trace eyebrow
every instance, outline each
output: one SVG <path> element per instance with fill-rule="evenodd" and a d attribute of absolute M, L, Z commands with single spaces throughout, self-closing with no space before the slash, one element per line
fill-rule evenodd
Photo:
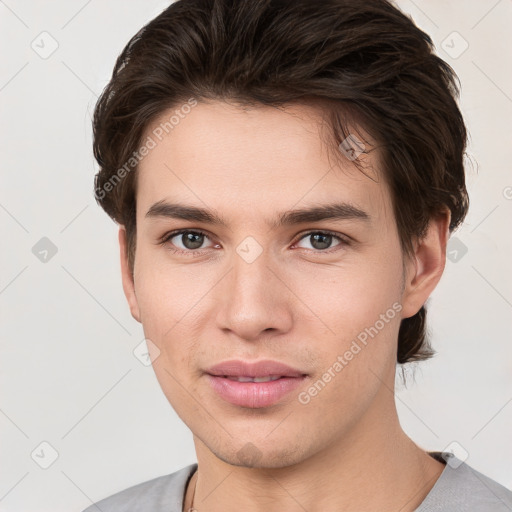
<path fill-rule="evenodd" d="M 269 222 L 270 226 L 274 229 L 281 226 L 287 226 L 310 222 L 319 222 L 325 220 L 361 220 L 370 223 L 371 219 L 370 215 L 361 209 L 351 204 L 342 202 L 343 203 L 333 203 L 286 211 L 279 214 L 276 220 Z M 161 217 L 178 219 L 222 226 L 227 227 L 227 223 L 215 212 L 204 208 L 176 203 L 171 203 L 161 200 L 152 205 L 147 212 L 145 218 L 157 218 Z"/>

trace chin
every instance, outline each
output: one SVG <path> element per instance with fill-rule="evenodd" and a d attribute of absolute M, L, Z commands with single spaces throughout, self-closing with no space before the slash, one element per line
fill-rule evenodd
<path fill-rule="evenodd" d="M 279 449 L 261 448 L 250 442 L 248 442 L 236 451 L 227 452 L 223 450 L 211 450 L 217 458 L 230 465 L 239 467 L 269 469 L 277 469 L 291 466 L 301 462 L 303 458 L 297 448 L 289 449 L 283 448 Z"/>

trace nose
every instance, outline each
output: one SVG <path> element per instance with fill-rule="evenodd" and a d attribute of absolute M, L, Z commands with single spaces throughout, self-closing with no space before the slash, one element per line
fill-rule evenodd
<path fill-rule="evenodd" d="M 217 327 L 226 332 L 230 332 L 242 339 L 249 341 L 254 341 L 273 332 L 275 335 L 289 331 L 292 327 L 293 321 L 293 295 L 289 289 L 290 285 L 280 277 L 275 265 L 271 265 L 265 251 L 250 263 L 236 253 L 233 257 L 233 263 L 231 269 L 218 287 L 216 300 L 217 306 Z"/>

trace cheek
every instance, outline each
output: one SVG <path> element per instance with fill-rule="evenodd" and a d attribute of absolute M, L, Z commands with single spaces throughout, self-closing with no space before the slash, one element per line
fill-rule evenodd
<path fill-rule="evenodd" d="M 312 265 L 301 272 L 288 273 L 286 280 L 293 283 L 293 289 L 304 305 L 301 309 L 309 317 L 312 312 L 317 316 L 316 325 L 323 324 L 331 335 L 339 336 L 344 339 L 355 335 L 361 330 L 373 324 L 396 303 L 400 303 L 402 271 L 399 257 L 389 258 L 384 251 L 371 257 L 352 256 L 340 264 L 328 266 Z"/>
<path fill-rule="evenodd" d="M 325 328 L 323 336 L 314 336 L 313 325 L 320 325 L 319 321 L 312 316 L 301 322 L 301 326 L 315 341 L 315 352 L 322 362 L 318 378 L 323 382 L 336 381 L 323 396 L 323 400 L 327 407 L 336 405 L 348 413 L 370 401 L 381 385 L 381 380 L 387 380 L 387 372 L 394 367 L 396 360 L 396 344 L 400 325 L 401 297 L 401 261 L 399 256 L 387 257 L 385 249 L 371 258 L 351 259 L 352 264 L 333 269 L 329 273 L 319 274 L 307 278 L 303 275 L 298 278 L 301 288 L 305 293 L 301 298 L 309 305 Z"/>
<path fill-rule="evenodd" d="M 202 271 L 199 265 L 172 265 L 159 248 L 157 255 L 154 248 L 147 249 L 141 246 L 137 253 L 135 287 L 135 291 L 144 327 L 150 331 L 158 340 L 167 337 L 180 323 L 189 324 L 196 313 L 195 309 L 211 286 L 208 280 L 208 274 Z"/>
<path fill-rule="evenodd" d="M 183 271 L 169 268 L 164 271 L 153 265 L 144 266 L 141 258 L 141 270 L 137 276 L 135 283 L 135 292 L 137 296 L 145 338 L 150 340 L 154 347 L 154 356 L 151 357 L 153 370 L 163 392 L 178 414 L 183 419 L 198 412 L 193 410 L 195 402 L 189 399 L 190 393 L 194 393 L 193 382 L 190 378 L 189 371 L 195 369 L 192 360 L 197 351 L 197 341 L 200 337 L 197 332 L 198 326 L 197 312 L 194 306 L 205 292 L 194 286 L 195 281 L 187 280 Z"/>
<path fill-rule="evenodd" d="M 387 382 L 394 371 L 396 360 L 396 346 L 400 322 L 400 265 L 386 267 L 373 265 L 365 271 L 339 273 L 335 279 L 325 280 L 331 288 L 309 299 L 316 305 L 315 312 L 330 329 L 325 336 L 315 338 L 315 352 L 322 362 L 312 383 L 313 388 L 307 389 L 305 399 L 310 397 L 325 418 L 326 428 L 337 429 L 344 418 L 355 418 L 365 410 L 376 396 L 383 382 Z M 312 324 L 307 322 L 302 326 L 307 330 Z"/>

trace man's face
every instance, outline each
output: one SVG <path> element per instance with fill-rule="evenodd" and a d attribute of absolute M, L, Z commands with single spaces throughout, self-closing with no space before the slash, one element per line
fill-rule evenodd
<path fill-rule="evenodd" d="M 373 180 L 356 169 L 347 157 L 333 167 L 320 133 L 318 111 L 309 106 L 288 106 L 285 111 L 266 107 L 248 110 L 217 102 L 210 104 L 198 103 L 160 142 L 152 132 L 158 122 L 146 132 L 158 143 L 140 163 L 137 196 L 137 231 L 132 314 L 141 321 L 152 352 L 154 370 L 167 399 L 194 434 L 217 457 L 229 463 L 261 467 L 281 467 L 300 462 L 340 442 L 379 410 L 381 414 L 392 406 L 397 337 L 401 317 L 403 260 L 388 188 L 379 170 L 376 154 L 359 156 Z M 258 361 L 268 359 L 284 363 L 307 376 L 294 381 L 294 389 L 271 399 L 259 396 L 270 389 L 257 383 L 230 384 L 235 397 L 244 392 L 256 397 L 251 404 L 239 405 L 217 393 L 206 370 L 227 360 Z M 209 210 L 223 220 L 226 225 L 169 217 L 153 207 L 154 215 L 146 215 L 154 204 L 164 202 Z M 293 210 L 345 203 L 341 217 L 279 224 L 280 215 Z M 171 231 L 192 231 L 168 237 Z M 249 386 L 260 386 L 261 391 L 251 392 Z"/>

